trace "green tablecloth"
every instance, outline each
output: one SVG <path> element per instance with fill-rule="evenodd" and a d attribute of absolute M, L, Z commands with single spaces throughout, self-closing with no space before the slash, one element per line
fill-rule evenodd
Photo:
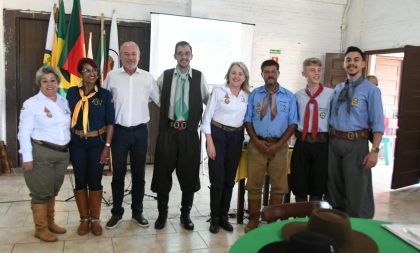
<path fill-rule="evenodd" d="M 351 219 L 352 228 L 368 235 L 376 242 L 379 248 L 379 253 L 415 253 L 419 251 L 396 236 L 381 226 L 381 224 L 391 223 L 389 222 L 379 221 L 366 219 L 352 218 Z M 279 232 L 284 224 L 295 221 L 305 221 L 309 218 L 300 218 L 294 220 L 292 219 L 273 223 L 265 225 L 253 230 L 239 238 L 231 248 L 229 253 L 256 253 L 263 246 L 271 242 L 284 239 Z"/>

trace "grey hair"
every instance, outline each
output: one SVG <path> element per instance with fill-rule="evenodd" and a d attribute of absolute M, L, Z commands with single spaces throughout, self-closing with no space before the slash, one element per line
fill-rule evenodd
<path fill-rule="evenodd" d="M 56 79 L 58 84 L 60 83 L 61 79 L 57 72 L 54 68 L 50 66 L 44 65 L 36 71 L 35 79 L 35 83 L 39 88 L 41 85 L 41 80 L 43 76 L 48 74 L 52 74 L 54 75 Z"/>
<path fill-rule="evenodd" d="M 122 55 L 122 51 L 125 46 L 134 45 L 137 49 L 138 54 L 140 57 L 141 53 L 140 48 L 138 44 L 136 42 L 132 41 L 127 41 L 123 43 L 120 47 L 120 56 Z"/>

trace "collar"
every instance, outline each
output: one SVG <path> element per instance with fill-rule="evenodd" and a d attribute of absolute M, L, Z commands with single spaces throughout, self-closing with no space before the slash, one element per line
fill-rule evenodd
<path fill-rule="evenodd" d="M 78 84 L 78 88 L 82 88 L 83 86 L 83 82 L 82 82 Z M 97 85 L 94 85 L 94 91 L 97 92 L 98 92 L 98 88 Z M 91 90 L 90 92 L 92 92 Z"/>
<path fill-rule="evenodd" d="M 266 94 L 267 95 L 268 93 L 265 88 L 265 85 L 264 85 L 262 86 L 261 86 L 257 88 L 257 92 Z M 279 84 L 279 88 L 277 92 L 275 94 L 281 93 L 285 94 L 286 92 L 286 91 L 284 87 L 281 87 L 283 86 Z"/>
<path fill-rule="evenodd" d="M 118 69 L 120 73 L 127 73 L 124 68 L 123 66 Z M 139 73 L 140 71 L 140 70 L 137 66 L 135 73 Z"/>
<path fill-rule="evenodd" d="M 226 83 L 220 87 L 222 88 L 222 89 L 229 94 L 232 94 L 233 95 L 227 83 Z M 239 91 L 238 96 L 242 94 L 244 92 L 243 89 L 240 89 L 240 93 Z"/>
<path fill-rule="evenodd" d="M 192 77 L 192 68 L 190 67 L 188 71 L 188 75 L 191 79 Z M 178 76 L 176 69 L 174 72 L 174 76 Z M 178 69 L 178 67 L 175 68 Z"/>

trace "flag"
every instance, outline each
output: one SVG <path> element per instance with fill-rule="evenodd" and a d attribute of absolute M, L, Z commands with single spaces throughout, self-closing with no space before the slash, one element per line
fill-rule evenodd
<path fill-rule="evenodd" d="M 87 54 L 87 58 L 93 59 L 92 44 L 92 32 L 90 32 L 89 35 L 88 47 Z"/>
<path fill-rule="evenodd" d="M 97 51 L 96 57 L 96 61 L 98 65 L 100 74 L 102 79 L 101 81 L 105 80 L 107 72 L 107 68 L 106 64 L 108 57 L 108 52 L 105 37 L 106 39 L 105 30 L 103 30 L 101 34 L 101 38 L 99 41 L 99 45 Z"/>
<path fill-rule="evenodd" d="M 110 31 L 110 38 L 109 42 L 108 59 L 107 65 L 108 67 L 108 71 L 119 68 L 120 67 L 119 62 L 119 49 L 118 32 L 116 14 L 114 10 L 112 17 L 112 19 Z"/>
<path fill-rule="evenodd" d="M 44 53 L 43 64 L 46 65 L 51 65 L 52 49 L 53 49 L 54 41 L 54 37 L 56 26 L 54 16 L 56 6 L 54 3 L 54 6 L 53 11 L 52 11 L 50 16 L 48 28 L 46 41 Z"/>
<path fill-rule="evenodd" d="M 54 37 L 54 42 L 51 59 L 51 66 L 55 68 L 61 78 L 61 81 L 59 86 L 58 93 L 64 97 L 66 96 L 66 92 L 70 84 L 70 77 L 68 73 L 58 67 L 59 60 L 63 49 L 66 35 L 66 26 L 65 11 L 64 4 L 63 0 L 60 0 L 59 5 L 58 17 L 57 28 Z"/>
<path fill-rule="evenodd" d="M 73 0 L 73 6 L 64 46 L 59 61 L 58 65 L 63 69 L 70 73 L 70 86 L 74 86 L 78 85 L 81 81 L 77 70 L 77 66 L 78 62 L 81 58 L 85 57 L 85 47 L 84 34 L 82 14 L 80 4 L 80 0 Z"/>

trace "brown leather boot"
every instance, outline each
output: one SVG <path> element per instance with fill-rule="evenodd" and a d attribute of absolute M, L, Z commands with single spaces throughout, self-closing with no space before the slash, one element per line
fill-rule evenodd
<path fill-rule="evenodd" d="M 54 233 L 58 234 L 62 234 L 66 233 L 66 229 L 57 225 L 55 222 L 54 218 L 55 214 L 55 198 L 52 198 L 49 203 L 48 201 L 47 208 L 48 226 L 49 230 Z"/>
<path fill-rule="evenodd" d="M 249 221 L 246 227 L 245 228 L 245 233 L 246 233 L 257 227 L 258 227 L 260 215 L 261 204 L 261 200 L 260 198 L 258 199 L 253 199 L 255 200 L 248 199 L 248 210 L 250 215 L 249 217 Z"/>
<path fill-rule="evenodd" d="M 86 189 L 81 189 L 83 190 L 74 190 L 74 193 L 76 201 L 80 216 L 80 224 L 78 228 L 78 234 L 81 235 L 86 235 L 89 231 L 89 223 L 90 223 L 89 219 L 88 198 L 88 194 Z"/>
<path fill-rule="evenodd" d="M 47 242 L 54 242 L 58 240 L 58 239 L 54 234 L 50 233 L 48 229 L 47 212 L 47 204 L 32 204 L 31 206 L 33 214 L 33 218 L 35 226 L 35 237 Z"/>
<path fill-rule="evenodd" d="M 89 191 L 89 205 L 91 220 L 91 231 L 94 235 L 98 235 L 97 236 L 102 234 L 102 228 L 100 224 L 100 214 L 101 208 L 102 194 L 102 190 L 98 191 Z"/>

